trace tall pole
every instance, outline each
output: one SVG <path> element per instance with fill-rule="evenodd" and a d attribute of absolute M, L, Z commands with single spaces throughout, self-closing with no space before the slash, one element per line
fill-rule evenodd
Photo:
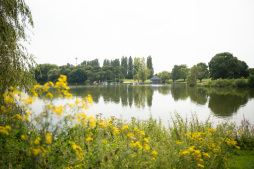
<path fill-rule="evenodd" d="M 76 59 L 76 67 L 77 65 L 77 58 L 78 60 L 77 56 L 75 59 Z"/>

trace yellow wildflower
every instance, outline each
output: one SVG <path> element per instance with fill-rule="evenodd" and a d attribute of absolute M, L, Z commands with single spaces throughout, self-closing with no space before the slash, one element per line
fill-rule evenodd
<path fill-rule="evenodd" d="M 10 132 L 11 131 L 11 127 L 8 125 L 6 125 L 5 128 L 7 130 Z"/>
<path fill-rule="evenodd" d="M 106 144 L 108 142 L 106 140 L 102 140 L 102 142 Z"/>
<path fill-rule="evenodd" d="M 23 118 L 18 114 L 17 114 L 12 117 L 12 118 L 16 120 L 19 120 L 23 121 Z"/>
<path fill-rule="evenodd" d="M 114 133 L 115 134 L 119 134 L 119 130 L 115 127 L 113 127 Z"/>
<path fill-rule="evenodd" d="M 46 144 L 51 144 L 52 142 L 52 137 L 51 139 L 52 135 L 51 133 L 46 133 Z"/>
<path fill-rule="evenodd" d="M 179 154 L 186 155 L 184 154 L 188 154 L 191 153 L 187 150 L 186 150 L 181 153 Z"/>
<path fill-rule="evenodd" d="M 9 132 L 7 131 L 11 131 L 11 130 L 10 126 L 7 125 L 6 127 L 2 126 L 0 126 L 0 133 L 2 133 L 8 135 L 9 135 Z"/>
<path fill-rule="evenodd" d="M 152 151 L 152 155 L 155 157 L 157 157 L 158 153 L 157 151 Z"/>
<path fill-rule="evenodd" d="M 90 137 L 86 138 L 86 142 L 87 140 L 88 142 L 93 140 L 94 139 L 89 136 Z"/>
<path fill-rule="evenodd" d="M 176 144 L 181 144 L 183 142 L 177 141 L 176 140 Z"/>
<path fill-rule="evenodd" d="M 21 135 L 21 139 L 23 140 L 27 140 L 28 138 L 29 137 L 25 135 Z"/>
<path fill-rule="evenodd" d="M 34 89 L 40 88 L 42 86 L 38 85 L 34 85 L 33 88 Z"/>
<path fill-rule="evenodd" d="M 204 165 L 200 164 L 198 164 L 198 167 L 204 168 Z"/>
<path fill-rule="evenodd" d="M 54 84 L 54 83 L 50 81 L 49 80 L 49 83 L 53 88 Z"/>
<path fill-rule="evenodd" d="M 140 131 L 140 135 L 145 136 L 145 132 L 144 131 Z"/>
<path fill-rule="evenodd" d="M 72 104 L 68 103 L 69 107 L 73 108 L 72 107 L 75 105 L 73 104 Z"/>
<path fill-rule="evenodd" d="M 47 93 L 46 96 L 47 98 L 51 98 L 52 99 L 53 98 L 53 94 L 51 93 Z"/>
<path fill-rule="evenodd" d="M 144 147 L 145 149 L 145 150 L 149 152 L 150 148 L 146 143 Z"/>
<path fill-rule="evenodd" d="M 121 130 L 127 130 L 129 126 L 130 125 L 126 125 L 122 127 Z"/>
<path fill-rule="evenodd" d="M 80 146 L 79 146 L 74 143 L 72 143 L 72 148 L 76 151 L 81 151 L 82 150 Z"/>
<path fill-rule="evenodd" d="M 96 122 L 97 121 L 96 118 L 92 117 L 94 116 L 89 116 L 91 117 L 87 117 L 89 118 L 87 119 L 92 127 L 95 127 L 96 125 L 95 121 Z"/>
<path fill-rule="evenodd" d="M 45 106 L 48 107 L 46 108 L 50 110 L 54 107 L 53 106 L 49 104 L 45 104 Z"/>
<path fill-rule="evenodd" d="M 207 153 L 203 152 L 203 156 L 210 158 L 210 155 Z"/>
<path fill-rule="evenodd" d="M 1 106 L 1 111 L 4 113 L 8 112 L 7 111 L 5 107 L 6 106 Z"/>
<path fill-rule="evenodd" d="M 146 138 L 142 139 L 147 143 L 149 143 L 148 137 Z"/>
<path fill-rule="evenodd" d="M 15 103 L 13 98 L 9 97 L 10 96 L 5 96 L 4 99 L 5 102 L 8 103 Z"/>
<path fill-rule="evenodd" d="M 140 130 L 138 128 L 134 128 L 134 131 L 138 132 Z"/>
<path fill-rule="evenodd" d="M 40 137 L 37 137 L 34 142 L 35 144 L 39 144 L 39 143 L 41 139 Z"/>
<path fill-rule="evenodd" d="M 53 110 L 53 111 L 57 113 L 57 115 L 61 116 L 60 115 L 62 114 L 63 110 L 63 106 L 55 106 Z"/>
<path fill-rule="evenodd" d="M 128 139 L 129 138 L 131 138 L 135 135 L 132 133 L 131 133 L 127 134 Z"/>
<path fill-rule="evenodd" d="M 99 123 L 100 127 L 104 129 L 106 128 L 106 124 L 104 123 Z"/>

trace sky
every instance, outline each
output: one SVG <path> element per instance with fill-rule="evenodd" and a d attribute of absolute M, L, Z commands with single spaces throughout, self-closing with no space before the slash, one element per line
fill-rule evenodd
<path fill-rule="evenodd" d="M 31 41 L 28 50 L 35 57 L 38 64 L 48 63 L 55 64 L 60 66 L 68 63 L 76 65 L 76 58 L 78 64 L 85 60 L 99 59 L 101 67 L 104 59 L 120 59 L 122 56 L 143 57 L 151 56 L 155 73 L 163 71 L 171 71 L 174 65 L 185 64 L 190 67 L 200 62 L 208 63 L 217 53 L 230 52 L 240 60 L 245 61 L 250 68 L 254 68 L 254 0 L 71 0 L 26 0 L 27 5 L 30 7 L 34 22 L 34 27 L 28 33 Z"/>

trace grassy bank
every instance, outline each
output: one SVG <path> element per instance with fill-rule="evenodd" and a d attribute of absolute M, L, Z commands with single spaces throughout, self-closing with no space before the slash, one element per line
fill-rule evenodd
<path fill-rule="evenodd" d="M 228 164 L 228 168 L 235 169 L 253 169 L 254 167 L 254 151 L 252 150 L 236 150 L 233 155 L 231 159 L 230 159 Z"/>
<path fill-rule="evenodd" d="M 11 87 L 9 91 L 4 94 L 5 104 L 1 106 L 0 133 L 0 149 L 1 153 L 0 162 L 0 168 L 226 168 L 230 163 L 232 158 L 238 158 L 234 155 L 242 149 L 249 149 L 253 152 L 254 138 L 254 129 L 248 121 L 244 119 L 241 126 L 237 126 L 234 124 L 225 123 L 215 126 L 208 120 L 205 122 L 200 122 L 194 114 L 191 119 L 185 119 L 175 114 L 173 122 L 170 126 L 163 126 L 160 121 L 155 120 L 151 117 L 148 121 L 141 121 L 134 118 L 128 123 L 121 119 L 109 118 L 107 119 L 100 117 L 100 115 L 88 117 L 85 112 L 93 103 L 91 95 L 81 99 L 72 99 L 72 95 L 68 91 L 68 89 L 65 76 L 61 76 L 56 84 L 48 83 L 43 86 L 36 85 L 31 91 L 31 95 L 29 96 Z M 45 105 L 41 113 L 37 115 L 31 112 L 30 105 L 39 96 L 44 99 Z M 64 105 L 53 105 L 52 99 L 54 94 L 71 100 Z M 49 93 L 49 86 L 57 88 L 56 93 Z M 59 119 L 55 123 L 53 119 Z"/>

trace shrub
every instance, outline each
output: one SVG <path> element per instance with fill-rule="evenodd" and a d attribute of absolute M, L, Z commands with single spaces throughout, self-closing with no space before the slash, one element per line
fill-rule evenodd
<path fill-rule="evenodd" d="M 231 81 L 227 79 L 220 79 L 222 78 L 215 80 L 213 82 L 215 87 L 225 87 L 230 86 Z"/>
<path fill-rule="evenodd" d="M 254 75 L 252 75 L 254 74 L 250 75 L 248 79 L 248 83 L 250 87 L 254 87 Z"/>
<path fill-rule="evenodd" d="M 240 78 L 242 79 L 235 79 L 233 82 L 233 86 L 236 87 L 246 87 L 248 84 L 245 78 Z"/>

